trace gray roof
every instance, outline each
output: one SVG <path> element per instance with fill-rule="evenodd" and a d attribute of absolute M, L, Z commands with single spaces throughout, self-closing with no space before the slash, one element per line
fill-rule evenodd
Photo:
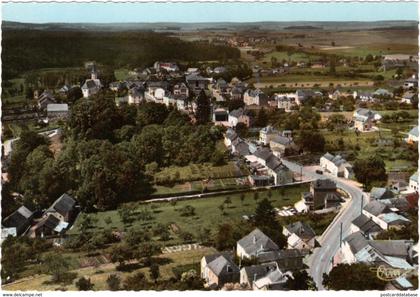
<path fill-rule="evenodd" d="M 234 110 L 229 113 L 229 115 L 233 117 L 238 118 L 243 115 L 244 115 L 244 110 L 241 108 Z"/>
<path fill-rule="evenodd" d="M 363 209 L 373 215 L 376 216 L 382 213 L 387 212 L 389 211 L 389 207 L 384 204 L 378 201 L 374 200 L 370 202 L 363 208 Z"/>
<path fill-rule="evenodd" d="M 282 163 L 280 159 L 272 154 L 266 161 L 266 166 L 274 171 L 276 171 L 281 165 L 282 167 Z"/>
<path fill-rule="evenodd" d="M 258 260 L 260 263 L 264 263 L 281 260 L 287 259 L 298 258 L 303 258 L 305 255 L 298 249 L 284 249 L 286 250 L 271 251 L 263 252 L 258 255 Z"/>
<path fill-rule="evenodd" d="M 410 241 L 402 240 L 370 240 L 369 243 L 372 247 L 383 255 L 387 256 L 404 257 L 408 256 L 408 250 L 410 246 Z"/>
<path fill-rule="evenodd" d="M 368 241 L 363 235 L 361 232 L 355 232 L 346 237 L 344 240 L 345 241 L 349 244 L 351 251 L 355 254 L 361 250 L 368 245 Z"/>
<path fill-rule="evenodd" d="M 239 269 L 237 265 L 229 258 L 224 256 L 225 255 L 219 255 L 217 258 L 207 264 L 208 268 L 216 275 L 219 277 L 223 275 L 227 275 L 235 273 L 239 273 Z"/>
<path fill-rule="evenodd" d="M 409 134 L 417 137 L 419 136 L 418 126 L 417 126 L 413 128 L 409 131 L 408 135 Z"/>
<path fill-rule="evenodd" d="M 251 282 L 267 275 L 268 272 L 275 270 L 277 266 L 276 262 L 272 262 L 270 263 L 260 264 L 258 265 L 246 266 L 241 269 L 242 272 L 243 270 L 248 280 Z"/>
<path fill-rule="evenodd" d="M 50 208 L 50 210 L 54 210 L 63 215 L 64 215 L 73 209 L 76 203 L 76 202 L 72 197 L 65 193 L 57 199 L 52 205 Z"/>
<path fill-rule="evenodd" d="M 288 145 L 292 143 L 292 140 L 290 138 L 278 135 L 277 135 L 273 137 L 272 136 L 271 141 L 282 144 L 283 145 Z"/>
<path fill-rule="evenodd" d="M 393 192 L 391 190 L 384 188 L 373 187 L 371 190 L 370 195 L 371 198 L 376 199 L 386 199 L 393 198 L 394 196 Z"/>
<path fill-rule="evenodd" d="M 359 228 L 364 234 L 369 233 L 378 232 L 382 230 L 380 226 L 375 223 L 372 219 L 362 214 L 352 221 L 352 225 L 353 224 Z"/>
<path fill-rule="evenodd" d="M 92 89 L 97 88 L 97 86 L 95 82 L 96 81 L 94 81 L 90 79 L 88 79 L 88 81 L 87 79 L 82 87 L 82 89 Z"/>
<path fill-rule="evenodd" d="M 335 182 L 329 179 L 318 179 L 312 182 L 311 181 L 311 185 L 314 189 L 329 190 L 333 190 L 337 188 Z"/>
<path fill-rule="evenodd" d="M 316 235 L 314 231 L 310 226 L 303 222 L 299 221 L 298 222 L 292 223 L 286 226 L 285 228 L 291 233 L 296 234 L 299 238 L 310 239 L 314 238 Z"/>
<path fill-rule="evenodd" d="M 229 252 L 223 252 L 221 253 L 217 253 L 209 255 L 205 255 L 204 257 L 205 261 L 207 264 L 213 261 L 218 258 L 218 257 L 223 256 L 228 259 L 232 259 L 232 254 Z"/>
<path fill-rule="evenodd" d="M 226 137 L 230 140 L 232 141 L 233 140 L 237 138 L 238 138 L 238 137 L 237 133 L 232 129 L 231 128 L 227 129 L 226 133 Z"/>
<path fill-rule="evenodd" d="M 335 157 L 333 155 L 327 152 L 327 153 L 323 155 L 323 159 L 324 158 L 328 160 L 330 161 Z"/>
<path fill-rule="evenodd" d="M 247 143 L 243 141 L 240 141 L 235 147 L 236 151 L 242 156 L 250 155 L 249 147 Z"/>
<path fill-rule="evenodd" d="M 273 156 L 273 155 L 270 149 L 266 148 L 261 148 L 254 152 L 254 156 L 255 156 L 262 159 L 266 161 Z"/>
<path fill-rule="evenodd" d="M 260 230 L 257 228 L 237 242 L 238 245 L 242 247 L 247 254 L 251 255 L 255 255 L 259 252 L 266 251 L 279 250 L 279 247 L 266 235 Z"/>

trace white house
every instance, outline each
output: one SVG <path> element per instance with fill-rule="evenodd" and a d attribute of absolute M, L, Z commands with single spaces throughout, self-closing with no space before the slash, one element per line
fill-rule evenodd
<path fill-rule="evenodd" d="M 410 178 L 409 183 L 409 189 L 414 192 L 418 192 L 418 170 L 417 172 L 413 174 Z"/>
<path fill-rule="evenodd" d="M 354 176 L 353 172 L 352 167 L 346 160 L 339 155 L 335 156 L 327 152 L 327 153 L 320 158 L 320 166 L 325 170 L 338 177 L 352 178 Z"/>
<path fill-rule="evenodd" d="M 241 108 L 240 108 L 230 112 L 229 115 L 228 120 L 230 127 L 237 127 L 235 126 L 239 123 L 244 123 L 248 128 L 250 125 L 250 117 L 247 115 L 245 110 Z"/>
<path fill-rule="evenodd" d="M 418 142 L 419 135 L 418 126 L 413 127 L 408 133 L 408 137 L 406 138 L 406 142 L 411 144 L 415 143 L 419 143 Z"/>
<path fill-rule="evenodd" d="M 313 229 L 308 225 L 300 221 L 293 223 L 283 227 L 283 235 L 287 237 L 288 248 L 291 249 L 309 250 L 314 248 L 316 244 L 316 240 L 315 239 L 316 235 Z"/>
<path fill-rule="evenodd" d="M 394 212 L 386 205 L 376 200 L 370 202 L 363 208 L 362 213 L 365 216 L 370 219 L 384 230 L 387 230 L 391 228 L 399 228 L 404 225 L 410 224 L 410 220 Z"/>
<path fill-rule="evenodd" d="M 254 257 L 257 257 L 259 253 L 270 251 L 276 251 L 280 248 L 266 235 L 260 230 L 257 228 L 238 241 L 236 251 L 238 257 L 242 259 L 246 258 L 250 259 Z"/>
<path fill-rule="evenodd" d="M 269 144 L 272 138 L 280 134 L 279 133 L 279 132 L 271 126 L 269 124 L 269 126 L 262 128 L 259 132 L 259 141 L 265 145 Z"/>
<path fill-rule="evenodd" d="M 268 104 L 268 99 L 267 95 L 263 93 L 260 89 L 254 89 L 256 90 L 250 89 L 248 89 L 244 94 L 243 99 L 244 97 L 244 103 L 247 105 L 257 105 L 259 106 Z"/>

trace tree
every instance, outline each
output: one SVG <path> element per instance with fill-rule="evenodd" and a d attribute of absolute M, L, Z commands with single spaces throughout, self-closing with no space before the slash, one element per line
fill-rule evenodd
<path fill-rule="evenodd" d="M 124 280 L 124 284 L 123 286 L 124 290 L 131 290 L 138 291 L 146 289 L 148 287 L 147 280 L 143 272 L 138 272 L 133 275 L 129 276 Z"/>
<path fill-rule="evenodd" d="M 111 291 L 116 291 L 120 290 L 121 279 L 118 275 L 114 274 L 110 274 L 112 275 L 109 275 L 106 281 L 109 289 Z"/>
<path fill-rule="evenodd" d="M 80 277 L 76 283 L 75 284 L 79 291 L 89 291 L 93 290 L 94 284 L 92 284 L 90 278 Z"/>
<path fill-rule="evenodd" d="M 142 126 L 145 126 L 155 124 L 161 124 L 165 121 L 169 114 L 169 112 L 166 106 L 155 102 L 147 102 L 145 103 L 140 105 L 138 109 L 137 118 L 138 123 Z"/>
<path fill-rule="evenodd" d="M 118 267 L 121 268 L 125 266 L 126 262 L 134 258 L 133 252 L 132 248 L 127 245 L 123 243 L 119 243 L 121 244 L 113 245 L 110 251 L 110 258 L 112 263 L 118 263 Z"/>
<path fill-rule="evenodd" d="M 202 89 L 197 99 L 197 108 L 195 116 L 198 124 L 205 124 L 209 122 L 210 118 L 211 109 L 210 105 L 210 101 L 204 91 Z"/>
<path fill-rule="evenodd" d="M 261 108 L 258 113 L 255 122 L 255 126 L 258 127 L 263 127 L 267 126 L 268 122 L 268 117 L 267 113 L 264 108 Z"/>
<path fill-rule="evenodd" d="M 315 131 L 303 130 L 299 133 L 298 137 L 297 142 L 301 147 L 304 151 L 305 150 L 312 152 L 323 152 L 324 150 L 325 144 L 325 140 L 324 136 L 320 133 Z"/>
<path fill-rule="evenodd" d="M 323 285 L 327 288 L 331 290 L 384 290 L 386 283 L 377 277 L 375 273 L 371 271 L 371 266 L 364 264 L 360 263 L 350 264 L 339 264 L 332 269 L 328 275 L 324 273 L 323 280 Z M 351 276 L 351 281 L 349 281 L 349 276 Z"/>
<path fill-rule="evenodd" d="M 376 155 L 365 159 L 358 159 L 354 162 L 353 169 L 355 176 L 358 181 L 364 185 L 365 189 L 369 190 L 374 182 L 386 182 L 387 178 L 386 170 L 385 168 L 385 164 L 381 157 Z"/>
<path fill-rule="evenodd" d="M 228 208 L 229 206 L 232 202 L 232 201 L 230 197 L 226 197 L 224 201 L 224 204 L 228 205 L 227 206 Z"/>
<path fill-rule="evenodd" d="M 180 212 L 181 212 L 181 216 L 194 216 L 195 214 L 195 209 L 194 207 L 190 205 L 186 205 L 186 206 L 182 208 Z"/>
<path fill-rule="evenodd" d="M 286 285 L 287 289 L 292 290 L 316 290 L 316 286 L 311 276 L 305 270 L 303 271 L 298 271 L 293 273 L 293 278 L 289 278 L 286 283 Z"/>
<path fill-rule="evenodd" d="M 154 280 L 155 284 L 157 281 L 157 280 L 160 276 L 159 265 L 155 263 L 153 263 L 149 268 L 150 277 Z"/>
<path fill-rule="evenodd" d="M 223 215 L 226 213 L 224 211 L 225 207 L 224 203 L 223 203 L 218 206 L 220 207 L 218 207 L 222 214 Z"/>
<path fill-rule="evenodd" d="M 54 253 L 49 253 L 44 256 L 43 260 L 43 264 L 45 268 L 47 273 L 49 273 L 52 277 L 52 282 L 59 282 L 63 280 L 68 271 L 70 267 L 70 263 L 68 259 L 60 254 Z"/>
<path fill-rule="evenodd" d="M 248 135 L 248 128 L 246 124 L 241 122 L 236 125 L 235 130 L 239 137 L 244 138 L 246 138 Z"/>
<path fill-rule="evenodd" d="M 254 219 L 254 223 L 256 227 L 260 228 L 262 232 L 263 232 L 269 237 L 281 248 L 287 245 L 287 240 L 285 236 L 277 230 L 282 230 L 282 227 L 277 220 L 276 212 L 275 212 L 274 208 L 271 203 L 267 198 L 265 198 L 259 202 L 256 209 Z"/>

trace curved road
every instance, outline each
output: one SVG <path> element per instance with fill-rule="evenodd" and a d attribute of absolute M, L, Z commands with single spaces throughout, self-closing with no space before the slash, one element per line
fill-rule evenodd
<path fill-rule="evenodd" d="M 314 167 L 303 167 L 302 170 L 303 175 L 315 179 L 326 179 L 326 178 L 336 181 L 337 187 L 347 192 L 352 197 L 344 205 L 334 220 L 324 232 L 319 240 L 321 247 L 314 250 L 309 260 L 310 273 L 316 283 L 318 290 L 322 290 L 326 289 L 322 285 L 323 274 L 330 272 L 332 265 L 332 260 L 340 247 L 340 225 L 343 223 L 342 231 L 343 230 L 342 238 L 344 238 L 350 234 L 350 226 L 353 219 L 360 215 L 361 211 L 362 196 L 363 198 L 363 205 L 367 204 L 368 199 L 367 195 L 362 191 L 354 181 L 347 180 L 342 178 L 338 178 L 326 173 L 320 175 L 315 172 L 316 168 Z M 291 170 L 298 173 L 301 173 L 301 165 L 282 159 L 283 164 Z"/>

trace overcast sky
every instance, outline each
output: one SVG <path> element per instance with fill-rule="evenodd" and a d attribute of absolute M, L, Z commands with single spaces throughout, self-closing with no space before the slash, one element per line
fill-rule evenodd
<path fill-rule="evenodd" d="M 224 2 L 216 3 L 145 3 L 76 3 L 7 3 L 2 5 L 3 20 L 36 23 L 59 22 L 93 22 L 100 23 L 123 22 L 222 22 L 226 21 L 237 22 L 276 21 L 365 21 L 388 20 L 418 20 L 418 10 L 416 2 L 386 3 L 382 2 L 360 3 L 355 2 L 323 3 L 274 3 L 270 2 L 256 3 L 228 3 Z"/>

